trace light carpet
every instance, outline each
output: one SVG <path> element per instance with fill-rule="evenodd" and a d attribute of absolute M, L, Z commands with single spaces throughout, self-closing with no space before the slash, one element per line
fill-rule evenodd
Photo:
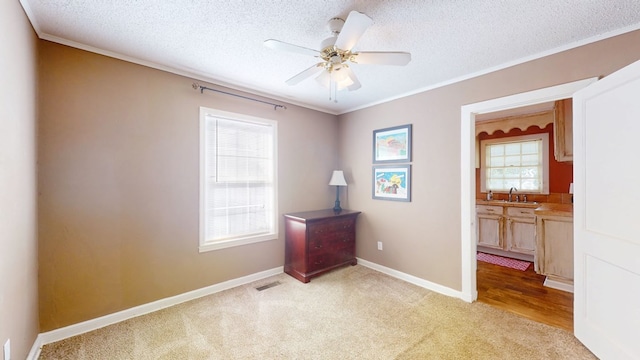
<path fill-rule="evenodd" d="M 40 359 L 348 359 L 596 359 L 593 355 L 568 332 L 523 318 L 481 303 L 471 304 L 429 291 L 362 266 L 358 265 L 339 269 L 304 284 L 285 274 L 275 276 L 135 318 L 43 347 Z M 259 291 L 255 289 L 277 281 L 281 284 Z"/>

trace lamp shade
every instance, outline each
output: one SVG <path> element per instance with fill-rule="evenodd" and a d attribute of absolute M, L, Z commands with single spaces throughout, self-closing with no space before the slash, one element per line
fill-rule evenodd
<path fill-rule="evenodd" d="M 339 170 L 334 170 L 331 179 L 329 183 L 329 185 L 336 186 L 347 186 L 346 180 L 345 180 L 344 176 L 343 171 Z"/>
<path fill-rule="evenodd" d="M 569 194 L 573 194 L 574 192 L 574 187 L 573 183 L 570 183 L 569 192 Z"/>

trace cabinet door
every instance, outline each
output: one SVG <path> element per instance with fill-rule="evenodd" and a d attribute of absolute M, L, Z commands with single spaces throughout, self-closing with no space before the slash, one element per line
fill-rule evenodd
<path fill-rule="evenodd" d="M 556 160 L 560 162 L 573 161 L 573 124 L 572 99 L 564 99 L 566 100 L 557 101 L 555 107 L 556 114 L 554 124 L 554 153 Z"/>
<path fill-rule="evenodd" d="M 536 245 L 535 230 L 536 232 L 535 218 L 524 218 L 510 217 L 507 221 L 507 250 L 510 251 L 526 254 L 535 254 Z"/>
<path fill-rule="evenodd" d="M 503 216 L 499 215 L 477 214 L 478 233 L 477 235 L 478 245 L 483 246 L 500 249 L 503 249 Z"/>
<path fill-rule="evenodd" d="M 573 223 L 571 218 L 559 217 L 540 217 L 538 224 L 538 232 L 541 232 L 539 238 L 542 242 L 541 247 L 543 248 L 542 271 L 544 275 L 554 276 L 563 278 L 573 280 Z"/>

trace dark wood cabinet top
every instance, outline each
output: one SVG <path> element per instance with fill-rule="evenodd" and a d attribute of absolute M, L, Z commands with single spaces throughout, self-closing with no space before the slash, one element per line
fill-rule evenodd
<path fill-rule="evenodd" d="M 360 214 L 360 211 L 356 211 L 344 209 L 340 212 L 337 213 L 332 210 L 334 209 L 324 209 L 320 210 L 301 212 L 284 214 L 284 216 L 291 219 L 295 219 L 303 222 L 316 220 L 330 218 L 337 218 L 347 216 L 351 216 L 355 215 Z"/>

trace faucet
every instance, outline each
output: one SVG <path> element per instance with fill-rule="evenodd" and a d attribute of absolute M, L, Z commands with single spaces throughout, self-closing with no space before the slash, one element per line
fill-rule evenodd
<path fill-rule="evenodd" d="M 512 192 L 515 191 L 513 190 L 518 191 L 518 189 L 514 187 L 511 187 L 509 191 L 508 200 L 508 202 L 512 202 Z"/>

